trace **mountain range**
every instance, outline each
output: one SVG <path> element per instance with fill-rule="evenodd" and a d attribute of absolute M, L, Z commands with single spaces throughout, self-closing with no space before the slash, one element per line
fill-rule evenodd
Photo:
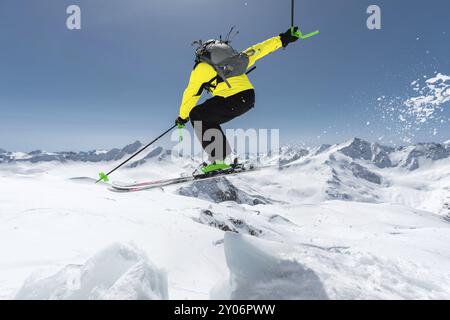
<path fill-rule="evenodd" d="M 443 159 L 450 157 L 450 144 L 432 143 L 419 143 L 414 145 L 397 147 L 385 146 L 378 143 L 371 143 L 359 138 L 354 138 L 341 145 L 336 151 L 354 160 L 365 160 L 371 162 L 379 168 L 385 168 L 400 167 L 405 168 L 411 171 L 419 168 L 421 163 Z M 76 161 L 83 162 L 90 162 L 115 161 L 123 159 L 127 156 L 132 154 L 144 145 L 139 141 L 134 142 L 122 148 L 116 148 L 109 150 L 96 150 L 76 152 L 71 151 L 53 152 L 48 152 L 40 150 L 36 150 L 28 153 L 20 152 L 9 152 L 0 148 L 0 163 L 29 162 L 34 163 L 55 161 L 62 162 Z M 280 153 L 279 164 L 283 166 L 309 155 L 317 155 L 331 149 L 331 145 L 324 144 L 316 148 L 309 149 L 305 149 L 288 146 L 280 147 Z M 161 147 L 156 147 L 147 152 L 146 156 L 139 160 L 131 163 L 130 167 L 136 167 L 145 163 L 151 159 L 160 159 L 171 154 L 171 150 L 166 150 Z M 362 168 L 354 166 L 355 172 Z"/>

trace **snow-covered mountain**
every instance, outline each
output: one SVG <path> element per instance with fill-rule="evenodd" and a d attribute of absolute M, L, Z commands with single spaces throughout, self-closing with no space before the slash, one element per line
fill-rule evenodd
<path fill-rule="evenodd" d="M 380 168 L 403 167 L 409 170 L 414 170 L 429 160 L 433 161 L 448 158 L 450 157 L 450 144 L 428 143 L 421 143 L 414 145 L 403 147 L 395 147 L 384 146 L 377 143 L 370 143 L 359 138 L 355 138 L 341 145 L 337 151 L 355 160 L 364 160 L 369 161 Z M 9 152 L 0 148 L 0 163 L 27 162 L 35 163 L 56 161 L 63 162 L 75 161 L 86 162 L 91 162 L 112 161 L 119 160 L 137 151 L 142 145 L 141 141 L 137 141 L 122 148 L 116 148 L 109 150 L 96 150 L 77 152 L 49 152 L 38 150 L 27 153 L 21 152 Z M 322 145 L 320 147 L 310 150 L 288 146 L 280 147 L 280 154 L 279 163 L 283 166 L 300 159 L 312 153 L 318 154 L 328 150 L 332 145 Z M 155 147 L 144 157 L 138 161 L 132 162 L 131 168 L 144 164 L 150 159 L 157 158 L 160 160 L 170 155 L 171 150 L 165 150 L 161 147 Z"/>
<path fill-rule="evenodd" d="M 271 168 L 244 174 L 129 194 L 112 193 L 102 184 L 92 184 L 98 172 L 110 168 L 142 146 L 137 142 L 123 148 L 104 151 L 47 153 L 39 151 L 28 153 L 0 151 L 0 298 L 35 299 L 170 299 L 210 298 L 241 299 L 419 299 L 450 298 L 450 144 L 427 143 L 394 148 L 356 138 L 340 144 L 322 146 L 308 150 L 290 146 L 281 148 L 279 156 L 262 156 L 263 164 L 277 164 Z M 170 151 L 156 146 L 128 166 L 116 172 L 112 178 L 121 181 L 156 180 L 190 173 L 198 164 L 198 160 L 171 156 Z"/>
<path fill-rule="evenodd" d="M 102 150 L 94 150 L 86 152 L 49 152 L 38 150 L 27 153 L 19 152 L 8 152 L 0 148 L 0 163 L 23 162 L 29 162 L 34 163 L 56 161 L 63 162 L 72 161 L 89 162 L 112 161 L 121 159 L 126 155 L 134 154 L 142 145 L 141 142 L 137 141 L 128 145 L 121 149 L 115 148 L 108 151 Z"/>

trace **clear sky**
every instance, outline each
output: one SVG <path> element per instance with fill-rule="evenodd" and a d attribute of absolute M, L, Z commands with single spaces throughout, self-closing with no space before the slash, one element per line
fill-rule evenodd
<path fill-rule="evenodd" d="M 290 23 L 290 0 L 41 0 L 0 0 L 0 147 L 9 150 L 80 150 L 121 146 L 137 139 L 147 141 L 171 125 L 177 115 L 181 97 L 193 65 L 193 40 L 211 38 L 226 34 L 233 24 L 241 33 L 232 41 L 235 48 L 241 50 L 286 30 Z M 257 104 L 254 110 L 230 123 L 226 127 L 280 128 L 282 141 L 311 144 L 338 142 L 356 135 L 374 141 L 381 137 L 383 142 L 399 142 L 399 131 L 386 129 L 390 125 L 376 106 L 378 97 L 385 96 L 403 99 L 408 97 L 411 82 L 419 78 L 432 76 L 436 72 L 450 75 L 450 0 L 296 0 L 296 20 L 305 32 L 320 29 L 320 35 L 294 44 L 259 61 L 250 77 L 256 88 Z M 444 121 L 416 130 L 413 141 L 444 141 L 450 139 L 450 124 Z M 66 8 L 72 4 L 80 5 L 82 12 L 82 30 L 69 32 L 66 27 Z M 371 4 L 380 5 L 382 12 L 382 29 L 373 31 L 366 28 L 366 9 Z M 450 110 L 447 106 L 440 114 L 449 118 Z"/>

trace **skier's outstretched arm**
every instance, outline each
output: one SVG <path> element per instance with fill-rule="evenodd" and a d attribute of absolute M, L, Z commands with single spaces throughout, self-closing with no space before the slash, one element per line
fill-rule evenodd
<path fill-rule="evenodd" d="M 254 45 L 243 51 L 249 58 L 249 63 L 248 68 L 250 68 L 256 61 L 269 54 L 277 50 L 282 47 L 286 47 L 290 43 L 295 42 L 299 38 L 291 33 L 291 29 L 288 29 L 286 32 Z M 299 28 L 295 27 L 294 30 L 295 31 Z"/>
<path fill-rule="evenodd" d="M 200 89 L 204 83 L 212 79 L 216 74 L 214 70 L 211 66 L 207 64 L 202 62 L 197 65 L 191 73 L 188 85 L 185 89 L 180 107 L 179 117 L 182 119 L 188 119 L 190 112 L 194 107 L 197 103 L 201 95 Z"/>

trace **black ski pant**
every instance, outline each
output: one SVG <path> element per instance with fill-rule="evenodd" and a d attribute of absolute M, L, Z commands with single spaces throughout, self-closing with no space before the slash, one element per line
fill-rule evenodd
<path fill-rule="evenodd" d="M 224 160 L 231 152 L 230 146 L 220 125 L 229 121 L 245 113 L 255 106 L 255 93 L 253 89 L 249 89 L 226 98 L 218 96 L 213 97 L 207 100 L 203 103 L 194 107 L 191 111 L 189 116 L 196 135 L 201 143 L 203 148 L 209 156 L 210 161 L 219 160 Z"/>

